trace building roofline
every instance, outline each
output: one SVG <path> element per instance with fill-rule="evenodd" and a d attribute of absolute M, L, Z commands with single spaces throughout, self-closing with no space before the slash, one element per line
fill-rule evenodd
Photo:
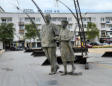
<path fill-rule="evenodd" d="M 82 14 L 86 13 L 91 14 L 112 14 L 112 12 L 82 12 Z M 5 15 L 6 14 L 25 14 L 25 13 L 13 12 L 5 12 L 3 9 Z M 68 13 L 62 12 L 64 13 L 49 13 L 52 14 L 70 14 L 72 13 Z M 41 14 L 39 13 L 33 12 L 35 13 L 27 13 L 30 14 Z M 1 6 L 0 8 L 2 9 Z M 46 14 L 48 13 L 43 13 Z"/>

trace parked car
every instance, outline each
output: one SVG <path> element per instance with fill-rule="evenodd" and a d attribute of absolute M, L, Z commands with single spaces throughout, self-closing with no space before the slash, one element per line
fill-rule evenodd
<path fill-rule="evenodd" d="M 87 49 L 88 48 L 92 48 L 93 46 L 89 44 L 86 44 Z"/>
<path fill-rule="evenodd" d="M 103 47 L 105 45 L 110 45 L 107 43 L 103 43 Z"/>
<path fill-rule="evenodd" d="M 15 47 L 14 46 L 10 47 L 10 50 L 13 51 L 22 51 L 23 49 L 23 47 L 19 46 L 20 47 Z"/>
<path fill-rule="evenodd" d="M 93 46 L 96 46 L 103 45 L 99 42 L 90 42 L 89 44 Z"/>
<path fill-rule="evenodd" d="M 23 47 L 21 46 L 19 46 L 15 49 L 18 51 L 22 51 L 23 49 Z"/>

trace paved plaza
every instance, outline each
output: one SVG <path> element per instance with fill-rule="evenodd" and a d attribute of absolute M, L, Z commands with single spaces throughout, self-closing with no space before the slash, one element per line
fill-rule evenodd
<path fill-rule="evenodd" d="M 41 65 L 44 61 L 47 58 L 45 57 L 35 57 L 31 56 L 31 53 L 24 53 L 24 51 L 17 51 L 13 52 L 9 51 L 7 52 L 6 52 L 1 56 L 0 57 L 0 86 L 112 86 L 112 58 L 102 58 L 101 55 L 103 54 L 99 53 L 94 53 L 96 52 L 89 53 L 89 57 L 88 60 L 90 69 L 89 70 L 85 70 L 84 67 L 84 65 L 79 64 L 75 64 L 77 69 L 77 71 L 79 71 L 83 72 L 83 74 L 78 76 L 73 76 L 69 75 L 65 76 L 61 76 L 61 75 L 59 72 L 55 75 L 52 76 L 48 75 L 48 74 L 50 70 L 50 66 L 41 66 Z M 64 66 L 60 65 L 60 71 L 63 71 L 63 67 Z M 71 70 L 70 66 L 68 66 L 68 69 Z"/>

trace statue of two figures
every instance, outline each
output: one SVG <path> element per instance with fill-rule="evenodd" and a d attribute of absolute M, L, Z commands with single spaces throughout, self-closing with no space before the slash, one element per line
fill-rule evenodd
<path fill-rule="evenodd" d="M 59 66 L 57 62 L 56 51 L 56 41 L 59 41 L 61 45 L 60 44 L 61 50 L 61 57 L 64 67 L 64 71 L 62 75 L 68 75 L 66 74 L 76 75 L 81 74 L 81 72 L 76 73 L 75 70 L 74 62 L 75 58 L 73 50 L 71 45 L 71 41 L 70 41 L 73 37 L 74 35 L 75 34 L 67 29 L 68 21 L 66 20 L 62 20 L 61 23 L 61 29 L 59 29 L 56 25 L 51 23 L 51 17 L 48 13 L 45 17 L 46 21 L 46 24 L 42 26 L 41 33 L 41 40 L 43 51 L 44 51 L 46 56 L 50 62 L 51 66 L 51 72 L 49 74 L 51 75 L 56 74 L 56 73 L 59 68 Z M 72 69 L 72 71 L 68 73 L 67 70 L 67 64 L 68 60 L 70 62 Z"/>

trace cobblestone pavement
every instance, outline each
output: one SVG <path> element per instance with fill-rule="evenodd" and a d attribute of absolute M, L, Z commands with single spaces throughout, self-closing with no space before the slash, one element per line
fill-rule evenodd
<path fill-rule="evenodd" d="M 23 51 L 20 51 L 16 52 L 5 52 L 0 58 L 0 86 L 112 86 L 112 58 L 101 58 L 101 54 L 88 53 L 90 58 L 88 59 L 90 68 L 91 69 L 87 70 L 84 69 L 84 65 L 76 64 L 77 71 L 82 71 L 83 73 L 82 75 L 76 76 L 66 75 L 68 76 L 61 76 L 61 74 L 60 73 L 56 73 L 58 74 L 52 76 L 48 75 L 48 74 L 50 70 L 50 66 L 41 66 L 41 65 L 44 61 L 47 58 L 43 57 L 37 57 L 35 58 L 31 56 L 31 53 L 24 53 Z M 61 64 L 60 66 L 60 70 L 63 70 L 63 66 Z M 70 70 L 70 66 L 68 66 L 69 71 Z"/>

